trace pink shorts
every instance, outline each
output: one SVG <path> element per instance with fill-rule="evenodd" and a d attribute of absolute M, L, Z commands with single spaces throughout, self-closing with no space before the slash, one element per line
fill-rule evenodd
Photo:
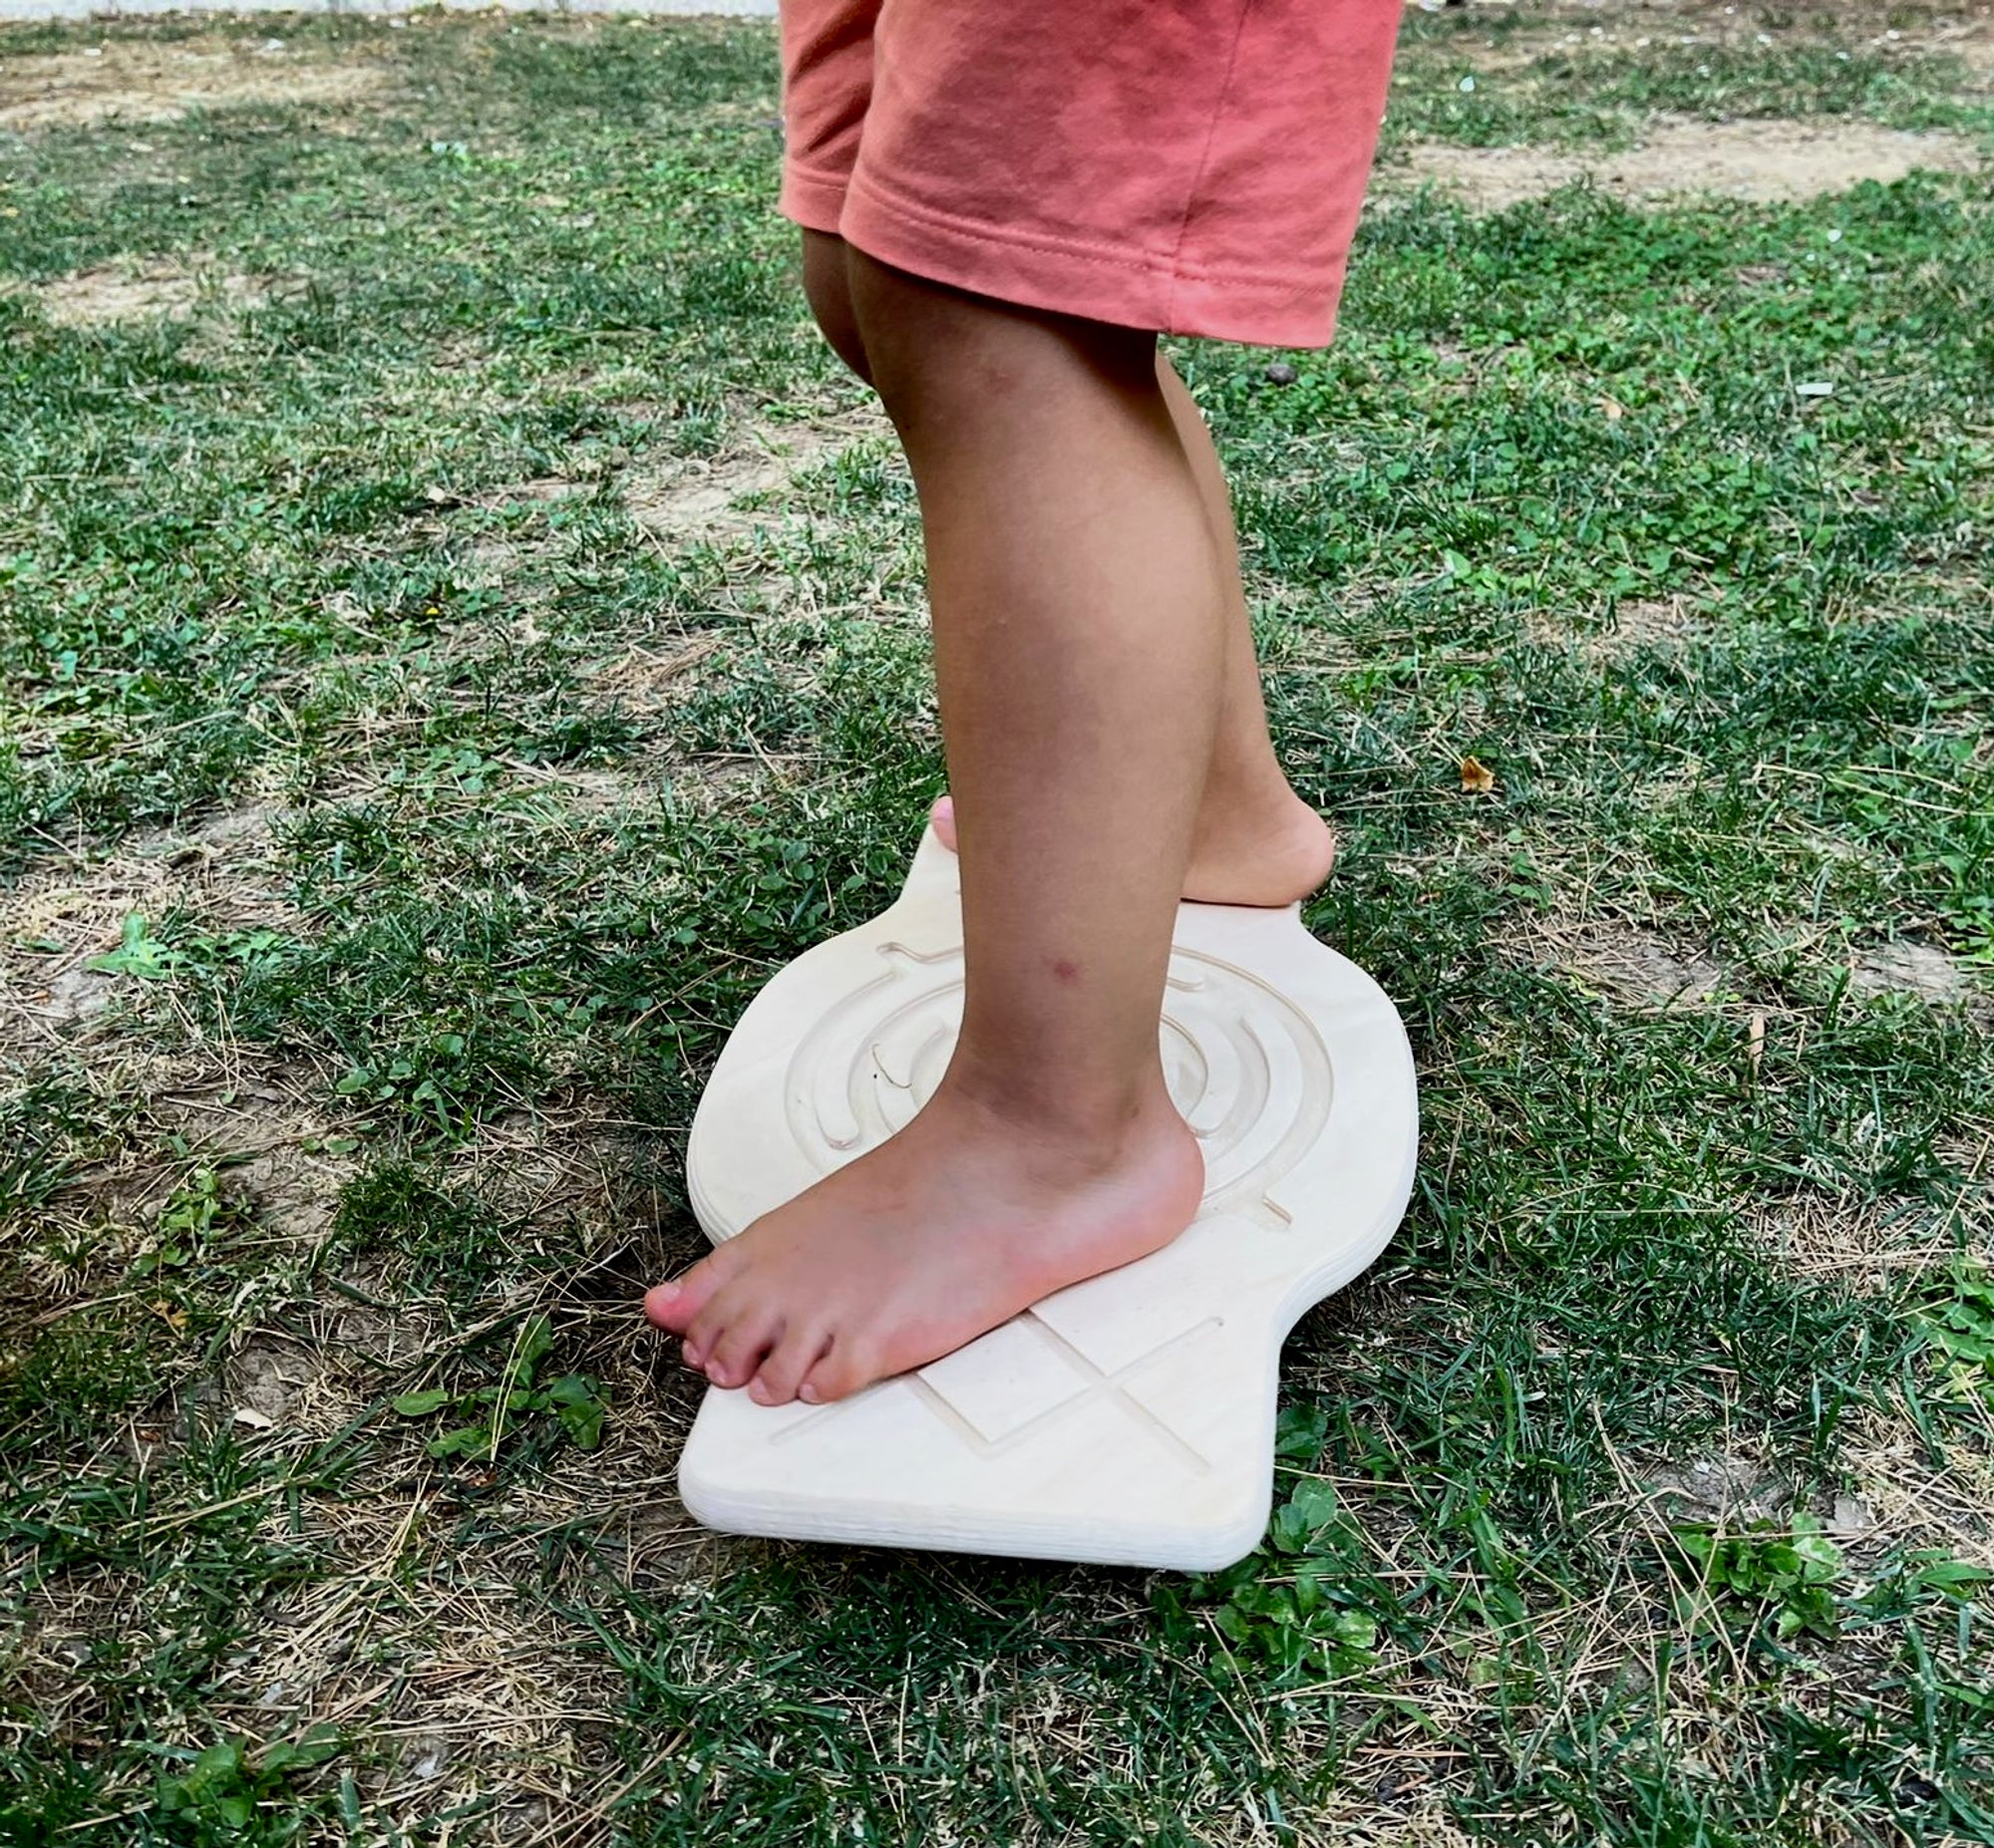
<path fill-rule="evenodd" d="M 788 147 L 781 202 L 786 215 L 902 269 L 994 298 L 1116 324 L 1258 344 L 1311 347 L 1327 344 L 1384 108 L 1401 0 L 781 0 Z"/>

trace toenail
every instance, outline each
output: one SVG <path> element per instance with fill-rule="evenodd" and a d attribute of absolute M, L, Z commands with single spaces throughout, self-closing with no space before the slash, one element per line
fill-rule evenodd
<path fill-rule="evenodd" d="M 809 1385 L 805 1385 L 799 1388 L 798 1396 L 807 1402 L 816 1403 L 820 1401 L 820 1394 L 817 1388 Z"/>
<path fill-rule="evenodd" d="M 760 1403 L 769 1404 L 773 1397 L 773 1391 L 759 1377 L 749 1387 L 750 1396 Z"/>

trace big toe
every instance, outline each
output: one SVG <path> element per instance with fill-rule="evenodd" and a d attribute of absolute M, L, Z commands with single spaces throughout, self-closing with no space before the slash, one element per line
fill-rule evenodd
<path fill-rule="evenodd" d="M 644 1296 L 643 1307 L 647 1319 L 659 1329 L 682 1337 L 733 1270 L 723 1248 L 676 1278 L 652 1287 Z"/>

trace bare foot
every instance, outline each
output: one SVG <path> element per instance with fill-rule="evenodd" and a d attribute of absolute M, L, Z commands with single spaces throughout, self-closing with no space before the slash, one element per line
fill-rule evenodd
<path fill-rule="evenodd" d="M 1283 808 L 1270 811 L 1249 824 L 1236 823 L 1219 833 L 1201 826 L 1184 882 L 1183 897 L 1190 901 L 1263 907 L 1282 907 L 1306 897 L 1328 879 L 1337 851 L 1336 836 L 1317 813 L 1292 794 Z M 929 817 L 941 842 L 953 852 L 956 842 L 952 797 L 943 794 L 934 804 Z"/>
<path fill-rule="evenodd" d="M 747 1386 L 759 1403 L 829 1402 L 950 1353 L 1062 1287 L 1133 1261 L 1169 1243 L 1194 1217 L 1204 1181 L 1195 1139 L 1163 1092 L 1159 1076 L 1154 1098 L 1116 1130 L 1091 1138 L 1058 1121 L 1026 1124 L 944 1086 L 901 1132 L 730 1239 L 676 1280 L 650 1290 L 644 1308 L 654 1325 L 684 1338 L 686 1362 L 723 1388 Z"/>

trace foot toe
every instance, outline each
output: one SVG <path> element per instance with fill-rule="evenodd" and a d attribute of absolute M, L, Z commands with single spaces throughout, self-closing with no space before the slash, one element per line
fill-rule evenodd
<path fill-rule="evenodd" d="M 868 1346 L 856 1340 L 833 1337 L 828 1350 L 818 1359 L 798 1387 L 798 1397 L 810 1403 L 828 1403 L 848 1396 L 881 1377 L 881 1371 Z"/>
<path fill-rule="evenodd" d="M 743 1304 L 734 1311 L 724 1331 L 714 1341 L 704 1356 L 704 1370 L 712 1384 L 729 1388 L 742 1386 L 754 1376 L 765 1355 L 779 1340 L 783 1330 L 782 1317 L 771 1305 Z"/>
<path fill-rule="evenodd" d="M 683 1336 L 738 1267 L 738 1259 L 725 1244 L 675 1279 L 652 1287 L 645 1295 L 643 1306 L 647 1319 L 661 1330 Z"/>
<path fill-rule="evenodd" d="M 723 1287 L 715 1292 L 684 1331 L 683 1358 L 686 1365 L 696 1371 L 704 1371 L 715 1348 L 722 1339 L 731 1323 L 748 1306 L 738 1293 Z"/>
<path fill-rule="evenodd" d="M 824 1353 L 831 1339 L 819 1324 L 807 1324 L 796 1330 L 787 1331 L 763 1361 L 749 1387 L 750 1396 L 762 1404 L 774 1406 L 788 1403 L 797 1397 L 798 1387 Z"/>

